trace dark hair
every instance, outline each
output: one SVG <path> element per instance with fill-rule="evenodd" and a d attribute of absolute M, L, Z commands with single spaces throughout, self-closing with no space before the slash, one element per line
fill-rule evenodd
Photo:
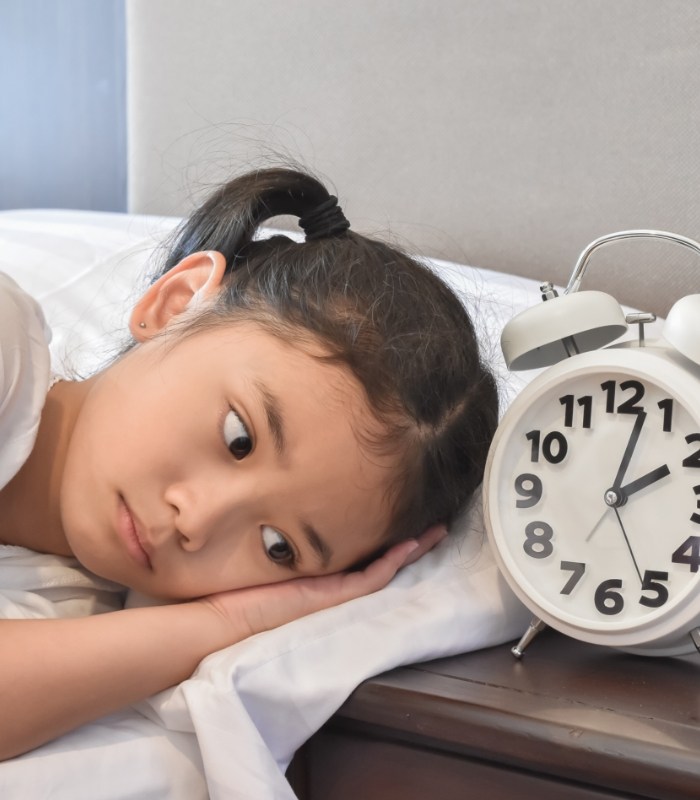
<path fill-rule="evenodd" d="M 310 237 L 300 243 L 281 235 L 255 241 L 256 230 L 262 223 L 278 215 L 311 216 L 317 208 L 333 205 L 323 184 L 298 170 L 275 168 L 255 172 L 234 179 L 217 190 L 178 229 L 161 275 L 193 251 L 214 250 L 223 253 L 228 267 L 223 290 L 214 306 L 204 311 L 194 324 L 198 327 L 234 320 L 254 320 L 285 339 L 313 336 L 329 354 L 328 359 L 346 366 L 361 384 L 384 434 L 370 444 L 398 455 L 399 471 L 391 486 L 392 517 L 386 535 L 386 543 L 418 535 L 432 523 L 451 523 L 481 482 L 487 451 L 498 421 L 498 400 L 494 378 L 481 360 L 474 328 L 462 303 L 432 270 L 392 246 L 339 227 L 327 237 Z"/>

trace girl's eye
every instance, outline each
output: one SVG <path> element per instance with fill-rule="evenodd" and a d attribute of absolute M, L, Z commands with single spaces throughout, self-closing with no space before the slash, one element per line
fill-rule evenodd
<path fill-rule="evenodd" d="M 224 420 L 223 431 L 224 439 L 229 450 L 236 460 L 241 460 L 247 456 L 253 450 L 253 442 L 244 424 L 234 410 L 230 410 L 226 415 Z"/>
<path fill-rule="evenodd" d="M 272 561 L 279 564 L 292 565 L 295 561 L 295 554 L 288 542 L 278 531 L 273 528 L 265 525 L 262 529 L 262 537 L 265 550 L 268 557 Z"/>

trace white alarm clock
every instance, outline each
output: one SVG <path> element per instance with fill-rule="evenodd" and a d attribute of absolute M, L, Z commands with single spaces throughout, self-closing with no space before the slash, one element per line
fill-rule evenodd
<path fill-rule="evenodd" d="M 663 329 L 663 339 L 645 340 L 644 323 L 654 320 L 653 314 L 626 315 L 615 298 L 601 292 L 577 291 L 590 256 L 597 247 L 623 238 L 650 237 L 667 239 L 700 252 L 700 243 L 664 231 L 624 231 L 597 239 L 583 251 L 564 294 L 559 297 L 549 284 L 542 285 L 544 303 L 517 316 L 503 329 L 502 346 L 509 369 L 546 368 L 516 398 L 501 420 L 489 453 L 484 480 L 484 505 L 487 530 L 498 563 L 512 589 L 535 616 L 513 653 L 518 656 L 545 624 L 577 639 L 652 655 L 677 655 L 700 650 L 700 294 L 685 296 L 672 307 Z M 611 345 L 634 323 L 640 324 L 637 339 Z"/>

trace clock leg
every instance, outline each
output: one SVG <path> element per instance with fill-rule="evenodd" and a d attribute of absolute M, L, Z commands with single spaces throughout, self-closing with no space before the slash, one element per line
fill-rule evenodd
<path fill-rule="evenodd" d="M 547 626 L 540 618 L 533 617 L 527 629 L 517 644 L 511 648 L 511 653 L 517 658 L 521 658 L 525 649 L 536 636 L 540 632 Z"/>
<path fill-rule="evenodd" d="M 695 628 L 690 631 L 690 636 L 693 643 L 698 651 L 700 652 L 700 628 Z"/>

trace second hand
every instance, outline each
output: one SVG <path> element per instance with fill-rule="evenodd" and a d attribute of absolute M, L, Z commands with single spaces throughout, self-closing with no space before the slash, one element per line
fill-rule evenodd
<path fill-rule="evenodd" d="M 607 507 L 586 538 L 588 542 L 599 527 L 605 518 L 609 510 L 609 507 Z"/>
<path fill-rule="evenodd" d="M 624 537 L 630 554 L 632 559 L 639 578 L 642 585 L 643 585 L 643 581 L 637 562 L 630 544 L 629 539 L 626 532 L 617 507 L 613 507 L 616 516 Z"/>

